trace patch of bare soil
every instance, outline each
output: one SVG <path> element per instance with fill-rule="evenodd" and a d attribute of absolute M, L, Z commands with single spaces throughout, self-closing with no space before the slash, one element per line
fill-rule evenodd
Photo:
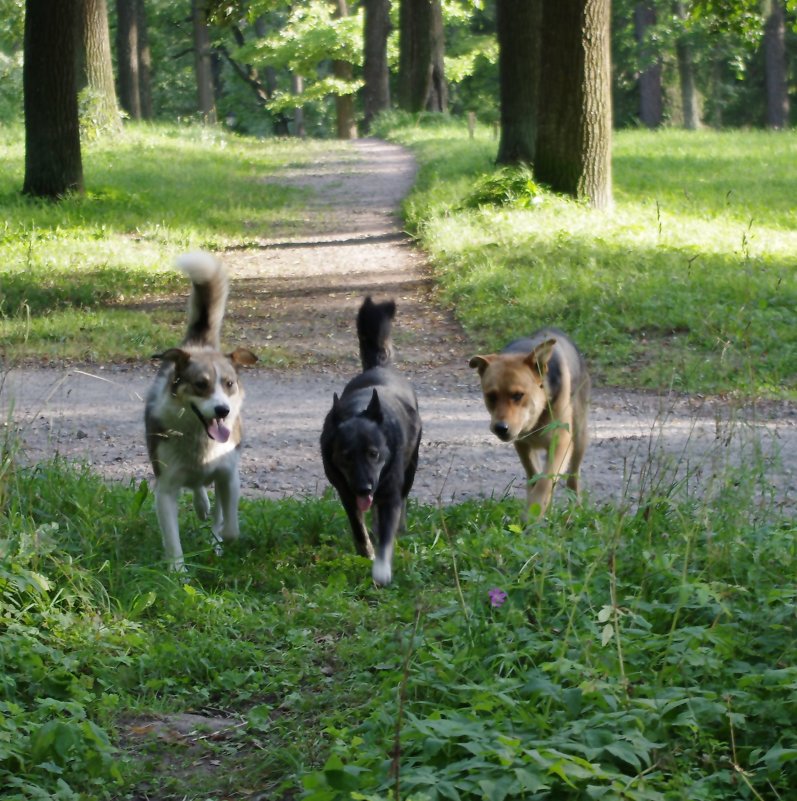
<path fill-rule="evenodd" d="M 302 229 L 284 238 L 260 238 L 257 245 L 220 254 L 233 276 L 225 333 L 225 341 L 259 350 L 272 346 L 285 354 L 293 369 L 254 369 L 244 374 L 246 439 L 242 463 L 243 492 L 250 497 L 314 496 L 326 488 L 317 441 L 332 397 L 358 369 L 355 314 L 364 295 L 395 298 L 399 307 L 394 329 L 398 365 L 411 379 L 418 393 L 425 432 L 413 496 L 422 502 L 451 502 L 473 497 L 523 496 L 521 469 L 513 449 L 490 435 L 476 376 L 466 363 L 476 350 L 450 312 L 437 304 L 429 271 L 422 254 L 402 231 L 397 208 L 414 181 L 415 164 L 409 151 L 374 139 L 347 144 L 306 168 L 294 168 L 268 180 L 313 189 Z M 684 489 L 706 491 L 736 468 L 737 488 L 763 474 L 761 502 L 793 503 L 797 489 L 797 408 L 788 403 L 741 407 L 702 397 L 676 397 L 598 388 L 593 393 L 590 446 L 583 466 L 585 491 L 598 502 L 634 502 L 642 492 L 679 483 Z M 151 476 L 143 440 L 143 397 L 154 375 L 153 365 L 97 365 L 89 368 L 12 370 L 1 379 L 0 404 L 5 425 L 20 431 L 27 460 L 59 455 L 86 462 L 109 479 L 136 482 Z M 529 321 L 532 328 L 552 320 Z M 507 331 L 507 339 L 526 332 Z"/>

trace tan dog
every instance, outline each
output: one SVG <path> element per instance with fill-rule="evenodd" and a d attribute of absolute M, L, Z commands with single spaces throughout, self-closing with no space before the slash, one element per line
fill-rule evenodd
<path fill-rule="evenodd" d="M 555 483 L 565 474 L 567 486 L 577 494 L 579 490 L 579 470 L 587 444 L 587 418 L 590 390 L 590 381 L 583 358 L 572 341 L 560 329 L 546 328 L 533 333 L 531 337 L 515 340 L 497 354 L 473 357 L 468 364 L 479 372 L 486 407 L 491 415 L 490 429 L 503 441 L 513 443 L 527 476 L 527 500 L 530 515 L 542 516 L 548 508 Z M 548 453 L 544 471 L 540 452 Z"/>

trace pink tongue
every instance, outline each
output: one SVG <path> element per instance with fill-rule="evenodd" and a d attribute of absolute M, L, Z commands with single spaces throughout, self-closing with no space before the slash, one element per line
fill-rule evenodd
<path fill-rule="evenodd" d="M 210 438 L 221 443 L 225 443 L 230 437 L 230 430 L 224 425 L 222 421 L 218 419 L 214 419 L 207 427 L 207 433 Z"/>
<path fill-rule="evenodd" d="M 366 496 L 357 496 L 357 504 L 359 511 L 364 512 L 369 510 L 373 502 L 373 495 L 368 495 Z"/>

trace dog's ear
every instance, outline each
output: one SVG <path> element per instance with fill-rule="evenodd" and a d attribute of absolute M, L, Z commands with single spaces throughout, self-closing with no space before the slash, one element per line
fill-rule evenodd
<path fill-rule="evenodd" d="M 383 417 L 380 400 L 376 389 L 374 389 L 372 396 L 367 408 L 363 413 L 364 417 L 373 421 L 378 424 L 383 423 Z"/>
<path fill-rule="evenodd" d="M 337 393 L 333 393 L 333 400 L 331 412 L 333 422 L 339 422 L 341 418 L 340 411 L 340 406 L 341 406 L 339 397 Z"/>
<path fill-rule="evenodd" d="M 483 375 L 489 364 L 495 357 L 491 355 L 487 356 L 476 355 L 471 358 L 469 362 L 469 367 L 477 369 L 480 376 Z"/>
<path fill-rule="evenodd" d="M 524 361 L 531 369 L 535 371 L 541 376 L 545 375 L 556 341 L 555 339 L 551 338 L 540 344 L 528 355 Z"/>
<path fill-rule="evenodd" d="M 190 359 L 189 353 L 180 348 L 172 348 L 160 354 L 155 354 L 153 358 L 166 362 L 172 362 L 178 370 L 183 369 Z"/>
<path fill-rule="evenodd" d="M 255 354 L 243 347 L 237 347 L 233 352 L 227 355 L 227 357 L 236 368 L 244 366 L 248 367 L 254 365 L 258 360 Z"/>

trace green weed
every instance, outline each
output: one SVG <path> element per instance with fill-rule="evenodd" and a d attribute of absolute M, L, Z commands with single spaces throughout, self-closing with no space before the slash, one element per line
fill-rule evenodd
<path fill-rule="evenodd" d="M 367 561 L 354 555 L 343 512 L 335 498 L 242 502 L 242 539 L 216 557 L 207 525 L 197 523 L 186 498 L 180 514 L 190 569 L 188 582 L 165 572 L 149 487 L 108 486 L 89 472 L 58 461 L 24 469 L 12 457 L 5 472 L 0 521 L 0 666 L 0 780 L 14 799 L 159 797 L 163 799 L 302 798 L 311 801 L 354 799 L 667 799 L 786 798 L 797 780 L 797 743 L 793 731 L 797 620 L 794 615 L 797 530 L 787 511 L 755 501 L 768 484 L 763 475 L 742 482 L 732 471 L 702 498 L 651 483 L 634 507 L 562 509 L 542 524 L 521 528 L 517 501 L 471 502 L 446 508 L 410 505 L 409 532 L 398 543 L 394 586 L 384 591 L 372 587 Z M 168 723 L 187 713 L 225 722 L 223 732 L 169 733 Z"/>

